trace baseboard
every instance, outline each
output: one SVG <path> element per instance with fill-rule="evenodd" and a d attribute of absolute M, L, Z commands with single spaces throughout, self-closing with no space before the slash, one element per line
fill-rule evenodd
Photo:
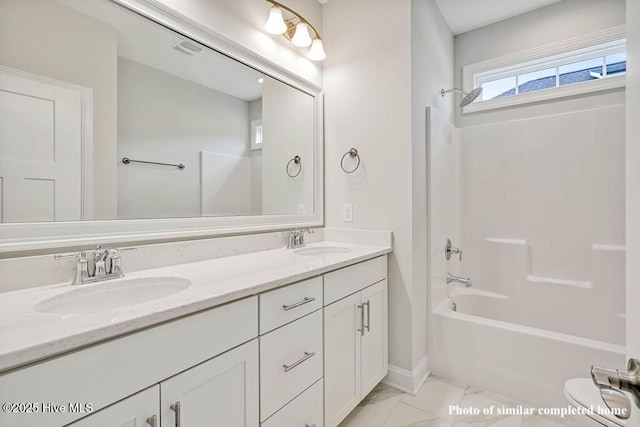
<path fill-rule="evenodd" d="M 428 356 L 425 356 L 416 366 L 412 371 L 401 368 L 395 366 L 389 365 L 388 370 L 388 375 L 381 381 L 385 384 L 402 391 L 414 395 L 416 395 L 420 388 L 426 380 L 430 373 L 428 366 Z"/>

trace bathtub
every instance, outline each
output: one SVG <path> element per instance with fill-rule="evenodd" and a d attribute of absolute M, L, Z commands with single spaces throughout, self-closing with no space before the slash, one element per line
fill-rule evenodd
<path fill-rule="evenodd" d="M 447 298 L 442 300 L 433 310 L 429 356 L 430 369 L 436 374 L 493 392 L 536 407 L 559 407 L 567 405 L 563 392 L 564 383 L 568 378 L 589 376 L 591 364 L 596 364 L 609 367 L 625 367 L 625 349 L 622 345 L 549 330 L 527 324 L 531 318 L 521 304 L 515 304 L 510 297 L 476 289 L 457 289 Z M 613 316 L 610 326 L 625 322 L 620 316 Z M 544 319 L 544 306 L 539 306 L 537 318 Z M 452 302 L 456 305 L 457 311 L 452 310 Z"/>

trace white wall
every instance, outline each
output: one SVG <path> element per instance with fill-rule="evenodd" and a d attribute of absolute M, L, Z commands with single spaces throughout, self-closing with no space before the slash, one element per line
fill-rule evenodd
<path fill-rule="evenodd" d="M 415 376 L 426 353 L 426 308 L 427 302 L 426 267 L 426 178 L 424 170 L 426 163 L 426 107 L 433 104 L 448 109 L 439 99 L 437 92 L 442 84 L 450 83 L 452 72 L 452 38 L 434 2 L 430 0 L 404 0 L 391 2 L 383 0 L 327 2 L 323 7 L 325 39 L 328 55 L 324 65 L 325 115 L 325 217 L 327 226 L 392 230 L 394 234 L 394 252 L 389 259 L 390 361 L 391 369 L 399 368 Z M 358 148 L 362 161 L 360 169 L 349 176 L 340 170 L 340 158 L 352 147 Z M 346 203 L 353 204 L 353 223 L 342 222 L 342 206 Z"/>
<path fill-rule="evenodd" d="M 545 45 L 625 24 L 625 0 L 565 0 L 543 8 L 469 32 L 455 36 L 455 80 L 457 88 L 462 86 L 462 68 L 466 65 Z M 456 125 L 460 127 L 552 114 L 624 103 L 624 89 L 620 88 L 592 95 L 568 97 L 561 101 L 536 103 L 503 109 L 463 114 L 457 109 Z"/>
<path fill-rule="evenodd" d="M 314 211 L 314 198 L 313 189 L 314 178 L 313 145 L 315 101 L 312 97 L 281 82 L 265 76 L 263 84 L 262 109 L 263 138 L 262 149 L 262 214 L 309 213 Z M 297 165 L 293 162 L 288 162 L 296 156 L 301 157 L 301 163 Z M 289 173 L 295 177 L 288 176 L 286 169 L 289 163 Z"/>
<path fill-rule="evenodd" d="M 627 117 L 626 138 L 626 175 L 627 189 L 626 193 L 627 219 L 627 308 L 627 344 L 629 357 L 640 358 L 640 352 L 640 289 L 640 235 L 640 146 L 639 142 L 640 138 L 640 89 L 640 3 L 636 0 L 627 0 L 627 43 L 628 59 L 627 90 L 628 94 L 626 108 Z"/>
<path fill-rule="evenodd" d="M 322 85 L 322 63 L 311 61 L 305 57 L 307 49 L 299 49 L 294 47 L 285 39 L 281 36 L 272 36 L 264 31 L 264 27 L 271 5 L 264 0 L 159 0 L 160 2 L 199 23 L 212 29 L 219 34 L 259 54 L 286 69 L 320 86 Z M 322 6 L 317 0 L 286 0 L 284 4 L 301 14 L 323 35 L 322 22 Z"/>
<path fill-rule="evenodd" d="M 53 1 L 47 0 L 1 0 L 0 5 L 0 64 L 21 70 L 93 89 L 94 161 L 93 167 L 94 181 L 94 219 L 115 219 L 117 212 L 116 152 L 117 108 L 116 104 L 117 36 L 115 29 L 103 23 Z M 25 30 L 25 23 L 29 24 Z"/>
<path fill-rule="evenodd" d="M 330 227 L 391 230 L 394 236 L 394 251 L 389 258 L 389 361 L 391 365 L 410 370 L 414 367 L 412 352 L 413 329 L 412 318 L 411 179 L 411 65 L 410 0 L 390 2 L 383 0 L 339 0 L 326 3 L 323 8 L 324 40 L 328 55 L 324 63 L 325 119 L 325 224 Z M 340 158 L 352 147 L 357 148 L 362 159 L 360 169 L 348 176 L 340 168 Z M 353 204 L 353 223 L 343 223 L 341 213 L 343 203 Z"/>
<path fill-rule="evenodd" d="M 118 217 L 122 219 L 141 218 L 184 217 L 201 216 L 201 168 L 200 151 L 206 151 L 225 155 L 210 159 L 226 164 L 223 159 L 247 158 L 244 166 L 248 173 L 250 148 L 249 103 L 245 101 L 129 60 L 119 57 L 118 66 Z M 242 208 L 237 214 L 248 214 L 251 209 L 251 192 L 249 175 L 244 179 L 229 180 L 229 176 L 219 176 L 215 173 L 217 182 L 223 184 L 225 192 L 243 197 L 246 203 L 234 199 L 233 206 L 212 206 L 208 203 L 203 206 L 205 214 L 219 214 Z M 181 171 L 175 168 L 134 164 L 125 165 L 119 160 L 123 157 L 149 161 L 186 164 L 186 168 Z"/>

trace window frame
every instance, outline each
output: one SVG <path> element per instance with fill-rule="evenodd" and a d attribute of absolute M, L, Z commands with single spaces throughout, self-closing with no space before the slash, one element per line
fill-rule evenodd
<path fill-rule="evenodd" d="M 584 60 L 626 51 L 626 34 L 624 25 L 605 30 L 520 52 L 467 65 L 463 67 L 463 88 L 474 88 L 479 87 L 486 82 L 570 64 Z M 620 74 L 596 80 L 581 82 L 498 98 L 474 102 L 463 108 L 463 113 L 469 113 L 495 109 L 548 100 L 623 87 L 627 84 L 625 74 Z M 516 89 L 518 84 L 516 79 Z"/>
<path fill-rule="evenodd" d="M 251 121 L 251 150 L 262 150 L 263 138 L 263 128 L 262 119 L 260 119 Z M 259 133 L 260 138 L 257 137 Z"/>

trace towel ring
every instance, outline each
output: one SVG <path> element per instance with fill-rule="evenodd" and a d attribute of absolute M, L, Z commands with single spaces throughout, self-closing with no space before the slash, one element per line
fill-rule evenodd
<path fill-rule="evenodd" d="M 340 164 L 341 168 L 345 173 L 349 174 L 354 172 L 359 168 L 360 164 L 360 157 L 356 148 L 352 148 L 342 156 Z M 351 157 L 352 158 L 357 158 L 357 163 L 355 167 L 351 170 L 349 170 L 345 169 L 344 164 L 344 160 L 347 155 Z"/>
<path fill-rule="evenodd" d="M 291 178 L 295 178 L 296 177 L 301 173 L 302 169 L 301 159 L 300 157 L 296 155 L 295 157 L 290 160 L 289 161 L 286 166 L 286 171 L 287 175 Z M 298 172 L 295 174 L 290 174 L 289 172 L 289 168 L 292 162 L 299 166 Z"/>

